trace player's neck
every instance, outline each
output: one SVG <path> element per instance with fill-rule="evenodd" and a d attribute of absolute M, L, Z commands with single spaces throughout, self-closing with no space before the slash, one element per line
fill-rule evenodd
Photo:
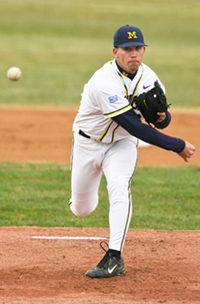
<path fill-rule="evenodd" d="M 137 70 L 135 73 L 131 74 L 122 69 L 117 62 L 117 60 L 115 60 L 117 66 L 120 72 L 125 76 L 131 79 L 132 80 L 133 80 L 137 73 Z"/>

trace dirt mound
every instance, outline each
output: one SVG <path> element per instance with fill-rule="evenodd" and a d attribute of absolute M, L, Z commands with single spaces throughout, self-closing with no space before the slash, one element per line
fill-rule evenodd
<path fill-rule="evenodd" d="M 109 237 L 109 229 L 81 228 L 49 228 L 27 227 L 0 227 L 0 303 L 9 303 L 16 301 L 15 303 L 68 303 L 94 303 L 107 303 L 111 304 L 124 303 L 200 303 L 200 264 L 199 245 L 200 231 L 165 231 L 143 230 L 129 230 L 123 254 L 125 262 L 126 274 L 121 277 L 115 277 L 108 279 L 91 279 L 85 276 L 85 272 L 97 264 L 104 253 L 99 246 L 100 239 Z"/>

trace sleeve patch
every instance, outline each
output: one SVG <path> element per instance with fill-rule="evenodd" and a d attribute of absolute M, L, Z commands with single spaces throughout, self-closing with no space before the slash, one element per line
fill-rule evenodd
<path fill-rule="evenodd" d="M 118 96 L 116 95 L 112 96 L 111 96 L 108 98 L 110 103 L 114 103 L 114 102 L 118 101 Z"/>

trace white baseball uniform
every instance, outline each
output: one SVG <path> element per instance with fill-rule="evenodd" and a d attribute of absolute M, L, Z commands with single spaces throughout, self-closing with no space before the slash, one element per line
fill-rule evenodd
<path fill-rule="evenodd" d="M 129 134 L 126 130 L 117 124 L 112 118 L 128 111 L 132 108 L 132 101 L 134 94 L 138 95 L 154 87 L 154 83 L 157 79 L 164 91 L 164 87 L 154 72 L 146 64 L 141 64 L 136 74 L 132 80 L 126 74 L 120 71 L 115 60 L 106 63 L 101 69 L 97 70 L 85 86 L 82 95 L 81 104 L 73 125 L 74 139 L 72 153 L 71 182 L 71 194 L 70 207 L 73 213 L 78 216 L 84 216 L 94 211 L 98 203 L 98 189 L 103 172 L 107 181 L 107 187 L 110 205 L 109 214 L 110 235 L 109 248 L 115 250 L 122 251 L 125 239 L 132 215 L 132 205 L 130 189 L 130 182 L 136 166 L 137 158 L 137 150 L 138 138 Z"/>

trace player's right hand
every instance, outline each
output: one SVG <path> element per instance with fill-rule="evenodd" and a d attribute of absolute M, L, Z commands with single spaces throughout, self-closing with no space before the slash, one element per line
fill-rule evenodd
<path fill-rule="evenodd" d="M 186 141 L 185 142 L 185 147 L 179 154 L 178 152 L 179 156 L 180 156 L 185 160 L 183 161 L 188 162 L 189 158 L 193 155 L 196 149 L 192 144 Z"/>

